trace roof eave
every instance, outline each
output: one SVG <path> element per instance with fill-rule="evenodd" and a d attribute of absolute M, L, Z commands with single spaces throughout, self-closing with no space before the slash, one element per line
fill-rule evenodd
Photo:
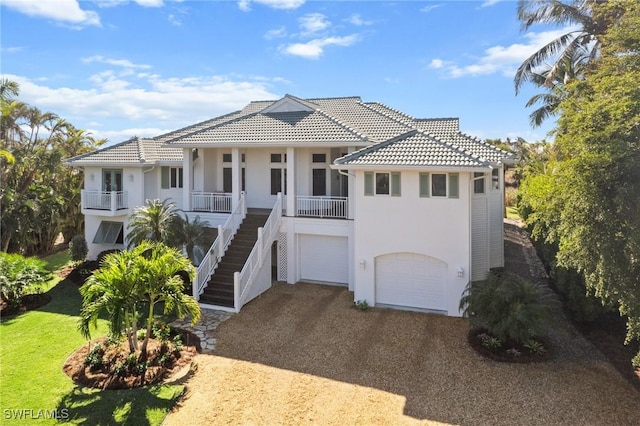
<path fill-rule="evenodd" d="M 249 142 L 245 143 L 233 142 L 215 142 L 201 143 L 197 144 L 193 143 L 182 145 L 184 144 L 172 143 L 164 143 L 161 145 L 165 147 L 182 148 L 238 148 L 250 148 L 273 147 L 286 147 L 290 146 L 294 147 L 334 147 L 338 146 L 343 147 L 360 146 L 365 147 L 370 145 L 374 142 L 368 141 L 353 141 L 349 142 L 339 141 L 316 142 L 300 141 L 288 141 L 284 142 Z"/>
<path fill-rule="evenodd" d="M 348 165 L 332 163 L 329 168 L 336 170 L 356 170 L 373 171 L 388 170 L 392 171 L 401 170 L 436 170 L 440 171 L 463 172 L 481 171 L 483 172 L 495 168 L 489 164 L 469 166 L 423 165 L 387 165 L 383 164 L 369 165 Z"/>

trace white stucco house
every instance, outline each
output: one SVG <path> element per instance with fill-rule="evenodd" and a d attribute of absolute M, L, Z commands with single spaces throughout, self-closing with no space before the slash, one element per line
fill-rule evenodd
<path fill-rule="evenodd" d="M 504 164 L 514 160 L 508 153 L 460 132 L 458 118 L 417 119 L 378 102 L 364 102 L 358 97 L 303 99 L 287 95 L 278 100 L 252 102 L 241 110 L 150 139 L 135 138 L 67 161 L 70 166 L 81 168 L 86 179 L 81 201 L 90 259 L 105 249 L 126 248 L 128 219 L 134 208 L 143 205 L 146 199 L 170 199 L 190 217 L 199 216 L 218 231 L 218 237 L 198 268 L 192 291 L 203 305 L 238 311 L 244 304 L 269 288 L 274 278 L 292 284 L 302 281 L 347 286 L 354 294 L 354 301 L 365 300 L 369 305 L 428 310 L 458 317 L 460 296 L 469 281 L 484 280 L 490 268 L 503 266 Z"/>

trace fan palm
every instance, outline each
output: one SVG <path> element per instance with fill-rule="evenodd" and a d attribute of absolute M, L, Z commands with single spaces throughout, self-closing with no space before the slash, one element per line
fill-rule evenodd
<path fill-rule="evenodd" d="M 128 237 L 129 247 L 135 246 L 146 240 L 157 242 L 169 243 L 173 238 L 176 223 L 179 218 L 175 204 L 166 200 L 161 201 L 157 199 L 152 200 L 147 200 L 145 205 L 135 209 L 131 216 L 128 228 Z"/>

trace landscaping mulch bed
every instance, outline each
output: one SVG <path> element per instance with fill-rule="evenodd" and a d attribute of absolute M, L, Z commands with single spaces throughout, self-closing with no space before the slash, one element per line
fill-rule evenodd
<path fill-rule="evenodd" d="M 84 345 L 68 357 L 63 366 L 63 371 L 75 382 L 83 386 L 104 389 L 125 389 L 158 383 L 190 364 L 197 353 L 196 347 L 184 345 L 180 351 L 175 353 L 172 362 L 166 365 L 160 365 L 160 359 L 164 352 L 161 348 L 161 342 L 155 339 L 150 339 L 148 345 L 148 366 L 143 374 L 137 374 L 130 372 L 121 376 L 113 375 L 111 371 L 116 363 L 124 363 L 129 353 L 129 347 L 125 340 L 118 345 L 107 345 L 107 338 L 103 337 Z M 106 348 L 104 355 L 105 365 L 101 368 L 94 371 L 85 363 L 86 356 L 96 343 Z"/>
<path fill-rule="evenodd" d="M 86 261 L 76 266 L 67 266 L 61 269 L 57 273 L 61 278 L 65 278 L 71 281 L 77 285 L 81 287 L 94 270 L 98 269 L 99 265 L 98 261 Z"/>
<path fill-rule="evenodd" d="M 6 317 L 15 315 L 42 307 L 49 303 L 52 299 L 47 293 L 39 293 L 35 294 L 30 294 L 22 296 L 20 306 L 9 307 L 4 301 L 0 301 L 0 317 Z"/>
<path fill-rule="evenodd" d="M 492 349 L 483 344 L 482 335 L 486 335 L 486 331 L 482 329 L 474 328 L 468 332 L 468 341 L 471 347 L 477 352 L 483 356 L 492 360 L 500 362 L 515 363 L 529 363 L 549 361 L 553 359 L 552 346 L 549 340 L 543 337 L 539 337 L 535 340 L 542 344 L 544 351 L 537 354 L 532 352 L 520 343 L 508 341 L 498 348 Z"/>

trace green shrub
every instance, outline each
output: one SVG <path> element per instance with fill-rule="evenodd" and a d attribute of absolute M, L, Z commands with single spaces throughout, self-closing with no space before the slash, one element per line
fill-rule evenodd
<path fill-rule="evenodd" d="M 27 257 L 17 254 L 0 253 L 0 297 L 11 307 L 19 306 L 21 302 L 21 298 L 24 293 L 28 291 L 37 291 L 40 285 L 49 279 L 51 274 L 46 268 L 46 262 L 34 257 Z"/>
<path fill-rule="evenodd" d="M 69 243 L 69 251 L 72 261 L 77 262 L 81 262 L 85 261 L 88 253 L 88 248 L 87 243 L 83 235 L 75 235 Z"/>
<path fill-rule="evenodd" d="M 103 358 L 105 351 L 103 347 L 98 343 L 96 343 L 86 356 L 84 362 L 85 365 L 90 367 L 90 369 L 94 371 L 98 369 L 103 366 Z"/>
<path fill-rule="evenodd" d="M 506 187 L 505 190 L 505 206 L 508 207 L 515 207 L 517 203 L 517 196 L 518 192 L 517 188 L 511 187 Z"/>
<path fill-rule="evenodd" d="M 113 253 L 117 253 L 121 251 L 122 250 L 116 249 L 108 249 L 110 250 L 105 250 L 99 253 L 97 257 L 97 261 L 100 266 L 102 266 L 102 264 L 106 256 Z"/>
<path fill-rule="evenodd" d="M 550 309 L 555 300 L 553 294 L 546 286 L 532 283 L 510 273 L 499 273 L 491 272 L 486 281 L 471 283 L 467 286 L 460 302 L 460 308 L 463 312 L 463 316 L 469 319 L 474 326 L 485 329 L 491 335 L 503 341 L 527 342 L 538 336 L 542 335 L 546 330 L 551 313 Z"/>

